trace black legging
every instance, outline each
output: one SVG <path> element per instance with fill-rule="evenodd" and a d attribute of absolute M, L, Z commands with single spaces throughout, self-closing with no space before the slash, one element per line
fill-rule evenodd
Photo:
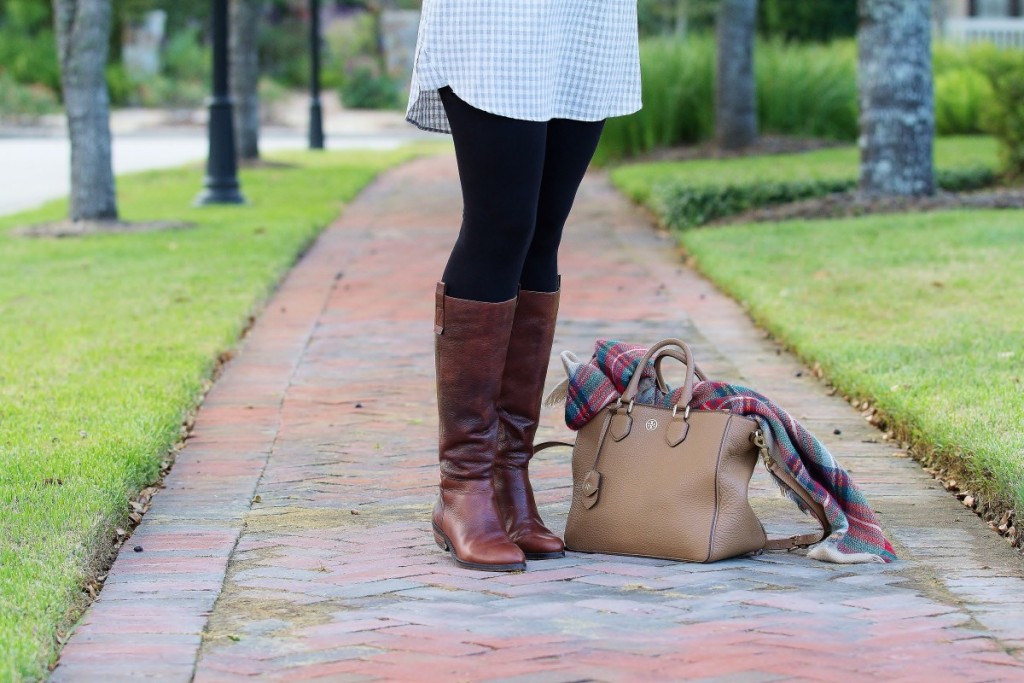
<path fill-rule="evenodd" d="M 439 91 L 452 130 L 463 196 L 463 218 L 460 232 L 443 275 L 449 297 L 501 303 L 515 297 L 519 286 L 530 291 L 552 292 L 558 288 L 557 252 L 563 228 L 583 176 L 597 146 L 604 121 L 589 122 L 561 119 L 540 122 L 512 119 L 476 109 L 459 98 L 448 86 Z"/>

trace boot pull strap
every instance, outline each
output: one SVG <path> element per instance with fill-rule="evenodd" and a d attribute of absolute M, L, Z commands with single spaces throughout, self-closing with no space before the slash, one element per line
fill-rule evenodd
<path fill-rule="evenodd" d="M 442 334 L 444 327 L 444 303 L 446 287 L 445 282 L 438 282 L 436 286 L 435 303 L 435 322 L 434 331 L 436 335 Z"/>

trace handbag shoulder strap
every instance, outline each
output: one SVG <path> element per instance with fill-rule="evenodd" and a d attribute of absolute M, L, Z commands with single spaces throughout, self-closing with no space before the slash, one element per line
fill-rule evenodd
<path fill-rule="evenodd" d="M 550 448 L 563 446 L 565 447 L 574 448 L 574 444 L 572 443 L 561 441 L 549 441 L 540 443 L 534 445 L 534 453 Z"/>
<path fill-rule="evenodd" d="M 785 488 L 801 500 L 821 527 L 821 532 L 797 535 L 789 537 L 767 539 L 764 550 L 790 550 L 798 548 L 806 548 L 822 541 L 831 534 L 831 527 L 827 519 L 823 506 L 813 500 L 803 486 L 787 471 L 776 463 L 771 457 L 763 434 L 759 428 L 753 433 L 752 440 L 759 451 L 765 466 Z"/>

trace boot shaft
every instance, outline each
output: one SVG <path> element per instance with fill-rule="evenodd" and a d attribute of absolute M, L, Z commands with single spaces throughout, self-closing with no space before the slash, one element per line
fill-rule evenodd
<path fill-rule="evenodd" d="M 485 479 L 491 476 L 498 435 L 497 405 L 516 305 L 516 299 L 498 303 L 480 302 L 446 296 L 443 283 L 438 283 L 435 305 L 435 360 L 439 422 L 439 454 L 442 476 L 451 479 Z"/>
<path fill-rule="evenodd" d="M 536 292 L 521 290 L 517 303 L 503 373 L 498 404 L 498 412 L 501 425 L 500 435 L 499 464 L 523 467 L 532 455 L 532 445 L 538 425 L 543 392 L 553 341 L 559 303 L 559 292 Z"/>

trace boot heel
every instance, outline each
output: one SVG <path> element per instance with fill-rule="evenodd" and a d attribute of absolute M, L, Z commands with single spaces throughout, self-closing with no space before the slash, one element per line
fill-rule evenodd
<path fill-rule="evenodd" d="M 433 532 L 434 539 L 439 548 L 446 552 L 450 549 L 448 544 L 442 535 L 435 529 Z"/>

